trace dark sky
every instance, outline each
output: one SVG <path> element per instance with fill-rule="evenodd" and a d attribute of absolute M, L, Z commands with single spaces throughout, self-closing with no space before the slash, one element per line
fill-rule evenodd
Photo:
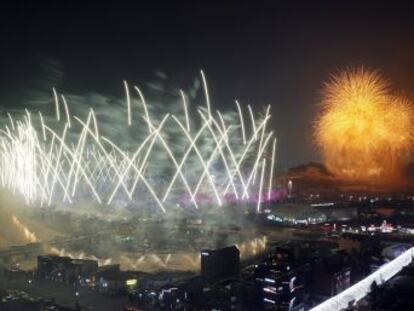
<path fill-rule="evenodd" d="M 273 126 L 279 141 L 278 158 L 283 168 L 320 158 L 312 144 L 312 120 L 317 112 L 318 92 L 330 73 L 342 68 L 361 65 L 380 70 L 396 87 L 410 94 L 414 89 L 414 1 L 224 1 L 116 1 L 112 3 L 100 1 L 78 4 L 72 0 L 61 6 L 60 1 L 40 5 L 38 0 L 26 5 L 2 4 L 0 16 L 0 105 L 17 108 L 19 95 L 24 93 L 25 88 L 32 88 L 35 80 L 44 78 L 41 68 L 46 60 L 53 59 L 62 65 L 63 78 L 58 88 L 64 92 L 82 93 L 90 91 L 122 96 L 122 79 L 141 83 L 147 81 L 157 69 L 168 74 L 172 84 L 180 88 L 186 88 L 198 74 L 199 69 L 204 69 L 208 77 L 212 99 L 216 108 L 223 109 L 230 107 L 236 97 L 243 104 L 249 103 L 257 109 L 268 104 L 272 105 Z"/>

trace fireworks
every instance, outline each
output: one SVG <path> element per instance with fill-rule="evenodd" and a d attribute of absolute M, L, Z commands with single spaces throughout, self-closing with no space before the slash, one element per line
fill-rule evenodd
<path fill-rule="evenodd" d="M 68 251 L 63 248 L 50 247 L 50 253 L 62 256 L 67 256 L 74 259 L 88 259 L 97 260 L 99 265 L 107 265 L 119 261 L 122 269 L 128 270 L 151 271 L 157 271 L 161 269 L 176 270 L 200 270 L 200 253 L 192 251 L 181 251 L 172 253 L 168 251 L 164 251 L 155 252 L 151 251 L 144 254 L 131 255 L 131 254 L 121 252 L 117 252 L 116 258 L 100 258 L 92 254 L 85 253 L 84 251 L 80 251 L 74 252 Z M 264 252 L 267 247 L 267 240 L 266 235 L 254 238 L 248 239 L 235 244 L 239 250 L 241 259 L 248 259 Z"/>
<path fill-rule="evenodd" d="M 201 200 L 221 207 L 225 201 L 255 201 L 259 210 L 262 201 L 272 200 L 273 194 L 272 187 L 276 140 L 266 128 L 270 118 L 270 108 L 262 117 L 257 117 L 249 105 L 248 110 L 250 117 L 246 119 L 237 101 L 238 122 L 217 111 L 212 110 L 205 77 L 202 72 L 202 78 L 206 107 L 197 108 L 196 113 L 190 111 L 186 95 L 181 90 L 182 111 L 174 114 L 166 113 L 156 117 L 147 104 L 142 91 L 138 87 L 130 88 L 125 81 L 127 112 L 123 127 L 136 133 L 136 139 L 133 144 L 129 139 L 127 148 L 123 139 L 112 139 L 101 131 L 98 114 L 91 107 L 84 119 L 71 113 L 71 108 L 64 96 L 53 90 L 56 118 L 52 121 L 45 118 L 41 113 L 34 115 L 27 110 L 23 118 L 16 120 L 8 113 L 8 124 L 1 130 L 0 143 L 0 181 L 3 186 L 23 196 L 27 204 L 51 205 L 56 203 L 69 205 L 81 199 L 92 199 L 101 204 L 117 204 L 141 206 L 157 206 L 163 213 L 170 205 L 185 204 L 198 208 Z M 120 126 L 113 123 L 112 128 Z M 143 112 L 138 115 L 134 110 Z"/>
<path fill-rule="evenodd" d="M 316 142 L 321 149 L 327 166 L 337 177 L 356 179 L 369 179 L 395 175 L 409 159 L 413 141 L 413 115 L 411 104 L 406 98 L 392 95 L 389 87 L 378 73 L 360 69 L 342 72 L 335 76 L 327 83 L 323 93 L 322 112 L 316 123 Z"/>
<path fill-rule="evenodd" d="M 38 240 L 34 232 L 32 232 L 15 216 L 13 216 L 12 219 L 13 223 L 17 228 L 23 232 L 25 238 L 29 243 L 37 242 Z"/>

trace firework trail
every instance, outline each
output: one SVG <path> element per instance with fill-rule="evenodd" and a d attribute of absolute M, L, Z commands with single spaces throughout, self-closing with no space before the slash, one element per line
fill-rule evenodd
<path fill-rule="evenodd" d="M 39 241 L 38 240 L 36 236 L 35 233 L 30 231 L 27 226 L 26 226 L 15 216 L 13 216 L 12 219 L 13 223 L 18 229 L 22 231 L 26 240 L 31 243 Z"/>
<path fill-rule="evenodd" d="M 222 206 L 224 202 L 244 200 L 257 203 L 258 212 L 262 202 L 272 200 L 273 167 L 269 168 L 269 163 L 274 164 L 276 142 L 272 132 L 266 127 L 270 119 L 270 108 L 264 115 L 256 113 L 248 106 L 249 118 L 245 117 L 243 110 L 237 101 L 237 112 L 227 113 L 212 110 L 205 75 L 201 73 L 204 90 L 205 107 L 192 110 L 187 95 L 180 90 L 181 111 L 174 106 L 171 112 L 158 113 L 155 105 L 148 105 L 141 89 L 124 82 L 126 109 L 108 104 L 103 97 L 96 110 L 77 105 L 70 106 L 71 96 L 63 96 L 53 89 L 55 119 L 26 111 L 22 118 L 14 119 L 9 113 L 7 124 L 0 132 L 0 181 L 2 186 L 22 195 L 29 205 L 71 204 L 81 200 L 92 199 L 101 204 L 112 204 L 124 206 L 154 206 L 165 213 L 169 206 L 178 204 L 191 205 L 196 208 L 205 203 Z M 118 110 L 125 110 L 120 121 Z M 136 139 L 131 139 L 133 133 Z"/>

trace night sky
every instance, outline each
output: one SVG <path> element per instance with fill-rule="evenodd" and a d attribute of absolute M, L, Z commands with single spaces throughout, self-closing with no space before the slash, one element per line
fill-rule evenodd
<path fill-rule="evenodd" d="M 207 74 L 213 106 L 222 110 L 232 107 L 235 97 L 243 104 L 251 104 L 256 110 L 268 104 L 272 106 L 273 126 L 279 141 L 278 159 L 281 169 L 305 162 L 321 160 L 312 143 L 312 121 L 317 112 L 320 89 L 331 73 L 343 68 L 362 65 L 379 70 L 400 90 L 412 95 L 414 88 L 414 1 L 408 1 L 324 1 L 221 1 L 132 1 L 135 5 L 115 1 L 111 4 L 98 1 L 93 4 L 77 4 L 73 0 L 62 6 L 58 0 L 46 5 L 35 2 L 26 5 L 2 4 L 0 23 L 0 105 L 7 109 L 21 109 L 26 90 L 36 88 L 38 81 L 51 81 L 63 92 L 81 93 L 90 92 L 123 96 L 122 79 L 142 84 L 151 79 L 157 69 L 167 74 L 172 85 L 181 88 L 189 87 L 201 68 Z M 45 77 L 45 65 L 56 69 L 55 78 Z"/>

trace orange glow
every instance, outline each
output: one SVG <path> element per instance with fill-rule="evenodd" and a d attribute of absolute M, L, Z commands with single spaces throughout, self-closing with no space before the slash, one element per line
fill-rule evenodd
<path fill-rule="evenodd" d="M 322 152 L 325 163 L 329 170 L 337 176 L 346 179 L 357 179 L 364 180 L 395 176 L 409 160 L 413 143 L 413 110 L 410 102 L 406 97 L 392 95 L 390 88 L 377 72 L 368 71 L 361 68 L 345 71 L 333 76 L 324 88 L 322 104 L 322 111 L 315 125 L 315 134 L 316 142 Z"/>
<path fill-rule="evenodd" d="M 21 224 L 20 220 L 15 216 L 12 217 L 13 223 L 14 225 L 20 229 L 23 233 L 26 240 L 31 243 L 35 242 L 39 241 L 38 240 L 34 232 L 31 232 L 22 222 Z"/>

